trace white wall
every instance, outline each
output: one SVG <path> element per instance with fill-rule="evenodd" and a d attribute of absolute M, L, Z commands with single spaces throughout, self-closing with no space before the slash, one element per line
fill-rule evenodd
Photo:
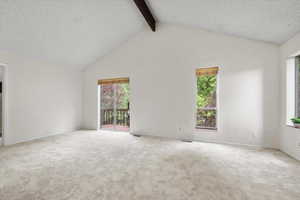
<path fill-rule="evenodd" d="M 122 46 L 87 69 L 84 76 L 84 128 L 97 129 L 97 79 L 130 76 L 130 85 L 132 93 L 131 100 L 131 132 L 174 138 L 188 139 L 192 138 L 199 140 L 264 146 L 278 148 L 279 97 L 278 86 L 279 46 L 271 44 L 243 39 L 214 33 L 192 28 L 163 24 L 158 27 L 158 31 L 154 33 L 146 30 Z M 195 124 L 195 106 L 196 86 L 195 69 L 199 67 L 216 66 L 221 66 L 219 81 L 219 132 L 196 132 L 193 128 Z"/>
<path fill-rule="evenodd" d="M 2 96 L 3 98 L 2 93 L 0 93 L 0 133 L 3 133 L 2 127 L 3 129 L 3 125 L 2 122 L 3 124 L 2 115 Z M 0 80 L 2 83 L 3 79 L 3 67 L 0 66 Z M 0 142 L 0 146 L 2 143 L 3 142 Z"/>
<path fill-rule="evenodd" d="M 287 58 L 292 55 L 300 51 L 300 33 L 293 38 L 291 39 L 281 46 L 280 51 L 281 56 L 280 63 L 281 92 L 280 93 L 281 107 L 280 105 L 281 110 L 280 133 L 280 149 L 285 152 L 294 157 L 300 160 L 300 130 L 286 125 L 287 114 L 286 109 L 287 107 L 286 96 L 288 93 L 286 85 L 287 84 L 286 77 L 287 68 L 286 63 Z M 292 104 L 294 102 L 287 102 Z M 294 88 L 290 88 L 291 91 Z"/>
<path fill-rule="evenodd" d="M 0 62 L 6 65 L 5 73 L 6 91 L 6 111 L 5 109 L 6 119 L 5 135 L 4 137 L 6 145 L 28 140 L 75 130 L 81 127 L 82 101 L 82 74 L 81 70 L 68 68 L 64 66 L 34 61 L 14 56 L 8 53 L 0 52 Z"/>

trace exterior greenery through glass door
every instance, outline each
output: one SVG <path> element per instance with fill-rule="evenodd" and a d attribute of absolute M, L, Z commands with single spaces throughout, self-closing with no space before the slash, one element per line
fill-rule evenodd
<path fill-rule="evenodd" d="M 121 79 L 111 79 L 109 80 L 102 80 L 100 83 L 100 127 L 102 129 L 112 129 L 122 131 L 129 131 L 130 123 L 129 100 L 130 93 L 129 86 L 129 80 L 117 81 Z"/>

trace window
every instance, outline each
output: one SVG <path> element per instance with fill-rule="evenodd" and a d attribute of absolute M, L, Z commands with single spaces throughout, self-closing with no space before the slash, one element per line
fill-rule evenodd
<path fill-rule="evenodd" d="M 293 125 L 291 121 L 291 118 L 298 117 L 300 117 L 300 57 L 299 55 L 297 56 L 291 57 L 287 60 L 286 83 L 287 81 L 286 88 L 286 118 L 286 123 L 289 125 Z"/>
<path fill-rule="evenodd" d="M 197 82 L 197 93 L 196 106 L 197 110 L 196 117 L 196 129 L 211 129 L 216 130 L 217 128 L 217 76 L 219 68 L 217 67 L 211 67 L 209 68 L 201 68 L 196 70 Z"/>

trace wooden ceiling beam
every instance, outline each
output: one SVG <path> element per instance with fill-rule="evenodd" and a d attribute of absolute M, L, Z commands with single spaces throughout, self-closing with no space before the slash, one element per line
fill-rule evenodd
<path fill-rule="evenodd" d="M 145 1 L 146 0 L 134 0 L 135 3 L 138 8 L 144 17 L 146 21 L 152 30 L 154 33 L 156 29 L 156 22 L 150 10 Z"/>

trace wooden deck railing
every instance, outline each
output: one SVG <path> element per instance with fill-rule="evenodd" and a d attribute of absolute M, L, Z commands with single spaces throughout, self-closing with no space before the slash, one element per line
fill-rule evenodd
<path fill-rule="evenodd" d="M 201 109 L 197 109 L 197 119 L 196 128 L 216 129 L 216 109 L 214 108 L 203 108 Z"/>
<path fill-rule="evenodd" d="M 130 118 L 129 109 L 117 109 L 116 112 L 115 117 L 113 109 L 103 109 L 105 110 L 101 110 L 101 125 L 113 125 L 115 119 L 116 125 L 125 126 L 129 127 L 130 125 Z M 216 127 L 216 109 L 214 108 L 205 108 L 201 109 L 197 109 L 197 119 L 196 128 L 206 128 L 215 129 Z"/>
<path fill-rule="evenodd" d="M 101 110 L 101 124 L 104 125 L 109 125 L 114 124 L 114 120 L 116 121 L 116 125 L 127 126 L 129 127 L 130 125 L 130 119 L 129 110 L 127 109 L 117 109 L 116 112 L 115 116 L 114 114 L 114 110 L 112 109 L 103 109 L 105 110 Z"/>

